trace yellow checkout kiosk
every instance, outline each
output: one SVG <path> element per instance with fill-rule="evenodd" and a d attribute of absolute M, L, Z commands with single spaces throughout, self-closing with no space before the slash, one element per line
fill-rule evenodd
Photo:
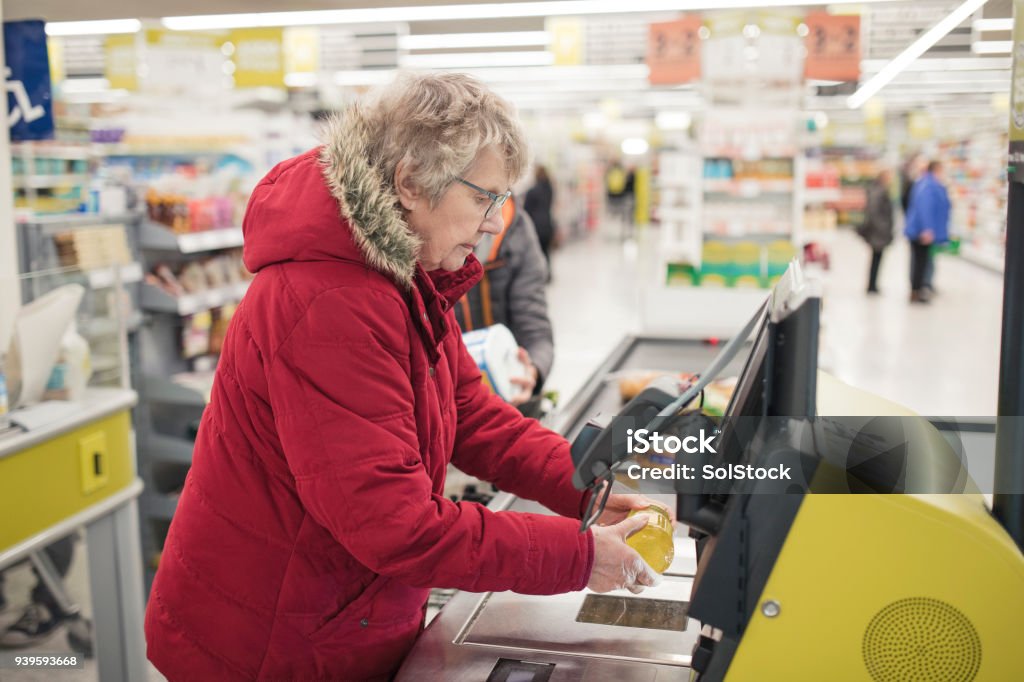
<path fill-rule="evenodd" d="M 105 682 L 130 682 L 147 679 L 143 630 L 143 593 L 137 505 L 136 500 L 144 485 L 136 475 L 130 412 L 137 399 L 134 391 L 112 388 L 89 388 L 81 401 L 37 406 L 14 414 L 15 419 L 29 426 L 0 430 L 0 570 L 29 560 L 58 600 L 69 601 L 41 550 L 50 544 L 84 527 L 93 612 L 94 648 L 99 678 Z M 13 669 L 0 670 L 0 680 Z M 53 650 L 42 645 L 37 654 Z"/>
<path fill-rule="evenodd" d="M 738 384 L 717 432 L 717 451 L 676 456 L 676 463 L 715 470 L 783 467 L 794 473 L 789 480 L 677 478 L 640 491 L 665 494 L 677 509 L 676 556 L 661 584 L 636 596 L 623 591 L 600 595 L 585 591 L 546 598 L 504 593 L 457 593 L 422 635 L 398 674 L 398 680 L 444 679 L 453 682 L 553 682 L 587 680 L 634 682 L 862 681 L 867 682 L 1007 682 L 1024 678 L 1024 566 L 1021 499 L 1024 475 L 1013 479 L 1010 462 L 1024 461 L 1024 449 L 1008 447 L 1019 419 L 1000 419 L 997 435 L 995 514 L 977 490 L 960 451 L 925 418 L 827 377 L 817 370 L 819 294 L 794 263 L 763 307 L 694 384 L 655 382 L 608 420 L 592 421 L 574 433 L 575 485 L 595 491 L 583 527 L 602 509 L 601 482 L 620 484 L 627 462 L 626 431 L 640 427 L 682 435 L 709 424 L 704 415 L 687 410 L 702 389 L 742 349 L 745 357 Z M 501 494 L 489 505 L 496 509 L 542 511 L 541 506 Z"/>

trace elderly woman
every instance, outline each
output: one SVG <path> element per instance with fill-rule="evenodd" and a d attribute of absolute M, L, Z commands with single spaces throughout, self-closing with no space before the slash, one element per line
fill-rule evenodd
<path fill-rule="evenodd" d="M 245 264 L 258 274 L 231 323 L 195 447 L 193 463 L 166 541 L 145 618 L 149 658 L 171 680 L 387 679 L 394 674 L 422 628 L 429 587 L 549 594 L 578 590 L 640 589 L 657 578 L 623 539 L 644 524 L 643 515 L 626 519 L 628 510 L 650 503 L 640 496 L 612 496 L 601 525 L 580 534 L 578 518 L 588 500 L 572 486 L 568 443 L 490 393 L 461 341 L 451 305 L 482 276 L 482 268 L 471 252 L 482 235 L 502 230 L 501 206 L 527 163 L 524 138 L 509 105 L 468 76 L 409 76 L 330 123 L 325 146 L 279 164 L 253 191 L 245 220 Z M 562 516 L 489 511 L 478 504 L 450 502 L 442 493 L 448 463 L 513 493 L 542 503 Z"/>

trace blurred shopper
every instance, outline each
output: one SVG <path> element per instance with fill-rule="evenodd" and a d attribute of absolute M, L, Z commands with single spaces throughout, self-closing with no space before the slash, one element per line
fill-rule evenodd
<path fill-rule="evenodd" d="M 900 189 L 900 201 L 902 212 L 905 219 L 908 214 L 911 192 L 914 184 L 921 174 L 922 169 L 922 159 L 919 154 L 915 153 L 908 157 L 900 169 L 899 173 Z"/>
<path fill-rule="evenodd" d="M 867 198 L 864 223 L 858 228 L 858 233 L 867 243 L 871 249 L 872 255 L 868 281 L 867 294 L 878 294 L 877 281 L 878 273 L 884 250 L 893 240 L 893 208 L 890 192 L 892 173 L 887 169 L 881 171 L 867 190 Z"/>
<path fill-rule="evenodd" d="M 914 184 L 924 171 L 927 164 L 926 160 L 919 154 L 915 153 L 908 157 L 900 171 L 901 206 L 905 222 L 908 215 L 911 193 Z M 934 294 L 933 278 L 934 274 L 934 258 L 930 258 L 927 262 L 924 273 L 922 288 L 928 294 Z M 911 265 L 911 273 L 913 269 Z"/>
<path fill-rule="evenodd" d="M 277 165 L 252 193 L 244 221 L 244 262 L 257 275 L 231 321 L 194 449 L 192 465 L 168 535 L 145 615 L 149 658 L 169 680 L 390 680 L 422 629 L 429 588 L 550 594 L 581 590 L 641 589 L 659 579 L 624 539 L 644 525 L 644 515 L 626 519 L 629 510 L 651 504 L 643 496 L 615 495 L 601 520 L 610 524 L 579 533 L 579 519 L 590 498 L 574 488 L 569 444 L 489 391 L 461 339 L 452 307 L 484 274 L 472 251 L 482 238 L 502 231 L 501 208 L 526 164 L 525 139 L 510 105 L 469 76 L 454 74 L 411 75 L 361 100 L 327 126 L 325 145 Z M 540 502 L 559 515 L 499 512 L 471 503 L 455 503 L 442 496 L 448 463 L 516 495 Z"/>
<path fill-rule="evenodd" d="M 91 622 L 83 617 L 65 595 L 62 601 L 47 584 L 34 565 L 32 571 L 35 578 L 35 584 L 30 593 L 30 601 L 18 618 L 0 633 L 0 649 L 20 649 L 38 646 L 49 640 L 67 626 L 69 644 L 77 651 L 91 655 L 92 648 L 91 635 Z M 73 560 L 76 535 L 70 535 L 46 546 L 42 551 L 52 568 L 51 580 L 62 581 L 66 576 Z M 6 608 L 7 602 L 4 592 L 5 575 L 0 571 L 0 612 Z M 62 586 L 58 583 L 54 589 L 61 590 Z M 69 611 L 64 607 L 72 607 Z"/>
<path fill-rule="evenodd" d="M 533 223 L 548 270 L 548 280 L 550 280 L 550 249 L 555 236 L 555 226 L 552 214 L 554 195 L 553 186 L 546 169 L 543 165 L 537 165 L 535 169 L 535 181 L 533 185 L 527 192 L 524 200 L 523 207 Z"/>
<path fill-rule="evenodd" d="M 514 198 L 510 198 L 503 208 L 503 219 L 507 226 L 500 234 L 485 234 L 473 251 L 483 265 L 483 275 L 480 281 L 461 298 L 455 307 L 456 317 L 462 330 L 467 331 L 500 323 L 508 327 L 519 345 L 519 358 L 527 369 L 526 376 L 511 378 L 520 391 L 508 401 L 529 416 L 538 416 L 539 395 L 553 363 L 553 332 L 548 313 L 545 286 L 547 267 L 529 215 L 518 209 Z"/>
<path fill-rule="evenodd" d="M 929 295 L 925 287 L 926 271 L 932 258 L 932 246 L 948 242 L 948 226 L 950 214 L 950 203 L 947 190 L 942 183 L 942 164 L 938 161 L 930 161 L 926 171 L 914 185 L 910 198 L 908 214 L 904 234 L 909 239 L 911 247 L 911 303 L 928 303 Z"/>
<path fill-rule="evenodd" d="M 632 167 L 628 169 L 624 168 L 619 161 L 614 161 L 606 174 L 606 189 L 609 215 L 620 223 L 622 238 L 626 239 L 632 235 L 635 182 L 635 171 Z"/>

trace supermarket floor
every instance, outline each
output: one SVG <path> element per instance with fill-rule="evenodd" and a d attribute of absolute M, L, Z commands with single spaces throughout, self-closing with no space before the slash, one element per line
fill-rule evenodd
<path fill-rule="evenodd" d="M 996 413 L 1002 297 L 1002 276 L 956 257 L 939 256 L 934 283 L 938 294 L 928 306 L 909 304 L 909 250 L 902 238 L 884 253 L 879 283 L 882 294 L 870 297 L 865 293 L 870 252 L 854 233 L 842 230 L 832 239 L 830 271 L 824 277 L 820 366 L 843 381 L 889 399 L 929 416 L 990 416 Z M 625 333 L 640 331 L 640 301 L 654 261 L 656 234 L 640 232 L 635 244 L 624 244 L 614 235 L 593 235 L 554 252 L 552 261 L 553 281 L 548 294 L 555 334 L 556 362 L 546 387 L 558 390 L 563 402 L 581 387 L 597 363 L 611 351 Z M 700 309 L 669 313 L 700 316 Z M 702 368 L 677 368 L 696 372 Z"/>
<path fill-rule="evenodd" d="M 901 240 L 885 254 L 880 280 L 881 296 L 869 297 L 864 293 L 869 256 L 867 249 L 851 232 L 837 234 L 831 248 L 831 269 L 824 282 L 823 332 L 820 359 L 822 367 L 849 383 L 901 403 L 923 414 L 947 416 L 991 415 L 995 414 L 1001 320 L 1002 277 L 956 258 L 944 257 L 938 261 L 935 284 L 939 294 L 930 306 L 911 306 L 908 302 L 908 250 Z M 556 364 L 547 386 L 559 390 L 562 403 L 569 399 L 626 333 L 640 331 L 639 302 L 644 282 L 650 281 L 657 234 L 640 231 L 636 242 L 624 244 L 615 234 L 597 234 L 571 243 L 553 254 L 553 281 L 549 290 L 549 303 L 556 336 Z M 18 616 L 33 582 L 31 571 L 22 566 L 9 574 L 6 592 L 13 605 L 0 615 L 0 628 Z M 77 682 L 97 679 L 95 661 L 87 661 L 86 671 L 5 673 L 4 678 L 24 682 Z M 87 615 L 90 611 L 83 549 L 78 551 L 67 581 L 72 596 L 81 601 Z M 70 652 L 63 631 L 37 650 L 46 653 Z M 149 682 L 157 682 L 164 678 L 151 667 Z M 700 315 L 695 309 L 677 314 Z"/>

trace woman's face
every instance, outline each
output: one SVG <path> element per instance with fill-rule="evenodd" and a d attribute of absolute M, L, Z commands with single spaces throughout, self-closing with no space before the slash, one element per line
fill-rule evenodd
<path fill-rule="evenodd" d="M 485 220 L 484 215 L 491 202 L 490 198 L 453 179 L 437 205 L 431 208 L 425 197 L 406 206 L 406 219 L 409 226 L 422 240 L 420 262 L 426 271 L 442 268 L 448 271 L 458 270 L 485 233 L 498 234 L 503 228 L 502 210 L 496 210 Z M 496 194 L 503 194 L 508 188 L 508 179 L 502 158 L 494 147 L 488 147 L 481 151 L 463 179 Z"/>

